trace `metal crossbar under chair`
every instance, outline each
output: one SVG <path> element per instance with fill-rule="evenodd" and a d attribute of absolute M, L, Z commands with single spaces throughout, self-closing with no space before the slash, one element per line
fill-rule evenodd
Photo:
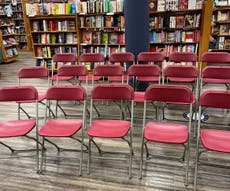
<path fill-rule="evenodd" d="M 129 159 L 129 176 L 131 179 L 132 173 L 132 160 L 133 156 L 132 137 L 133 115 L 133 88 L 126 84 L 99 84 L 94 86 L 91 93 L 90 120 L 90 124 L 87 133 L 89 137 L 89 144 L 88 149 L 89 147 L 88 158 L 88 173 L 90 173 L 91 165 L 91 158 L 92 152 L 91 147 L 92 143 L 95 145 L 99 152 L 101 158 L 103 154 L 110 153 L 120 155 L 128 155 Z M 106 117 L 106 118 L 95 119 L 93 112 L 93 104 L 97 101 L 105 101 L 112 102 L 117 101 L 121 104 L 118 110 L 113 109 L 112 114 L 116 111 L 121 114 L 119 118 Z M 100 139 L 104 139 L 108 140 L 115 139 L 122 139 L 127 143 L 129 148 L 129 152 L 121 151 L 108 151 L 102 151 L 98 144 Z M 127 106 L 131 106 L 131 118 L 126 118 L 126 116 L 122 116 L 123 111 Z M 108 107 L 104 104 L 104 111 L 107 111 L 108 115 Z M 112 159 L 117 159 L 113 157 Z"/>
<path fill-rule="evenodd" d="M 37 89 L 31 86 L 7 86 L 9 87 L 4 87 L 0 88 L 0 102 L 17 102 L 18 106 L 18 118 L 16 119 L 9 120 L 0 122 L 0 138 L 9 138 L 26 137 L 35 140 L 36 144 L 36 149 L 28 149 L 28 151 L 35 150 L 37 151 L 37 170 L 39 169 L 38 152 L 39 151 L 38 144 L 38 134 L 37 136 L 38 128 L 38 94 Z M 20 114 L 19 107 L 21 103 L 21 101 L 28 101 L 28 100 L 35 104 L 35 108 L 32 112 L 36 115 L 34 119 L 21 119 Z M 1 141 L 0 140 L 0 144 L 6 147 L 12 151 L 10 152 L 14 152 L 27 151 L 25 150 L 16 150 L 14 149 L 10 146 Z M 29 133 L 35 128 L 35 138 L 30 136 L 29 137 Z M 7 108 L 6 106 L 3 108 Z M 7 111 L 8 113 L 9 115 L 9 111 Z"/>
<path fill-rule="evenodd" d="M 201 117 L 203 108 L 210 108 L 215 109 L 215 115 L 217 110 L 230 109 L 230 90 L 206 90 L 201 94 L 199 104 L 199 112 L 197 133 L 196 154 L 195 164 L 194 187 L 194 191 L 198 190 L 197 189 L 198 175 L 198 168 L 201 164 L 212 165 L 226 168 L 225 164 L 215 164 L 209 161 L 205 160 L 200 160 L 202 154 L 208 151 L 221 153 L 230 154 L 230 133 L 229 129 L 223 128 L 221 123 L 225 118 L 229 123 L 230 119 L 228 114 L 221 117 L 221 121 L 219 121 L 219 124 L 211 125 L 207 125 L 206 123 L 202 123 Z M 200 145 L 202 145 L 202 149 L 201 151 Z M 220 172 L 218 176 L 222 176 Z M 216 176 L 218 173 L 215 173 Z"/>
<path fill-rule="evenodd" d="M 147 143 L 154 142 L 175 145 L 175 144 L 184 146 L 184 150 L 182 158 L 184 162 L 186 155 L 186 164 L 185 181 L 185 185 L 188 185 L 189 160 L 190 158 L 190 137 L 192 120 L 190 119 L 186 124 L 178 123 L 171 123 L 162 121 L 162 117 L 159 112 L 164 108 L 164 104 L 169 104 L 173 105 L 172 110 L 175 111 L 177 110 L 177 105 L 189 106 L 189 111 L 192 111 L 193 104 L 195 101 L 195 97 L 192 92 L 187 86 L 177 85 L 157 85 L 153 84 L 146 89 L 144 105 L 143 122 L 143 127 L 141 147 L 140 175 L 140 178 L 142 178 L 142 173 L 144 158 L 143 160 L 144 151 L 144 147 L 146 152 L 146 158 L 149 159 L 151 155 L 148 148 Z M 147 104 L 153 102 L 158 107 L 158 111 L 157 115 L 159 120 L 149 121 L 146 120 L 147 110 Z"/>
<path fill-rule="evenodd" d="M 41 174 L 44 170 L 45 151 L 46 152 L 48 151 L 44 149 L 45 142 L 48 142 L 55 146 L 55 143 L 49 141 L 50 138 L 54 138 L 58 139 L 65 138 L 70 138 L 79 142 L 80 142 L 80 149 L 74 149 L 60 148 L 58 145 L 62 144 L 57 142 L 56 148 L 60 151 L 80 151 L 80 168 L 79 173 L 81 176 L 82 172 L 83 149 L 83 145 L 87 150 L 87 146 L 83 143 L 84 139 L 83 131 L 84 131 L 86 120 L 85 114 L 86 110 L 86 92 L 84 88 L 80 86 L 64 85 L 56 85 L 51 87 L 47 91 L 47 104 L 48 106 L 50 101 L 62 102 L 79 101 L 84 103 L 79 105 L 70 103 L 69 105 L 73 110 L 79 114 L 79 117 L 75 117 L 70 119 L 65 118 L 57 112 L 54 118 L 49 118 L 47 114 L 47 109 L 45 116 L 45 123 L 40 129 L 38 133 L 42 138 L 42 150 L 41 157 L 40 172 Z M 80 139 L 74 136 L 79 132 Z M 76 111 L 78 107 L 80 110 Z"/>

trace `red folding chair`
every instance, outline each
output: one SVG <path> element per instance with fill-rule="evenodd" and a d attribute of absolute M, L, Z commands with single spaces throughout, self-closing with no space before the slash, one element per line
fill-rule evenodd
<path fill-rule="evenodd" d="M 47 85 L 47 89 L 49 85 L 49 70 L 45 67 L 39 66 L 41 67 L 32 66 L 28 66 L 30 67 L 23 67 L 19 69 L 18 74 L 18 83 L 20 86 L 23 85 L 31 85 L 35 82 L 32 80 L 38 80 L 40 79 L 42 84 L 43 84 L 43 79 Z M 37 101 L 42 104 L 45 105 L 45 103 L 43 102 L 46 98 L 46 89 L 42 89 L 38 87 L 36 88 L 39 89 L 38 98 L 38 100 Z M 20 104 L 20 110 L 24 112 L 28 118 L 32 118 L 29 114 Z M 22 101 L 19 103 L 27 103 L 32 102 L 27 100 L 28 101 Z M 54 115 L 51 109 L 50 112 L 53 116 Z M 41 89 L 41 93 L 40 91 Z"/>
<path fill-rule="evenodd" d="M 127 79 L 127 75 L 126 74 L 129 66 L 135 64 L 135 57 L 133 53 L 129 52 L 115 52 L 111 54 L 109 58 L 109 62 L 112 64 L 118 64 L 122 66 L 123 68 L 124 66 L 124 77 L 125 81 Z M 118 76 L 113 76 L 115 77 L 108 77 L 109 81 L 122 81 L 122 78 Z"/>
<path fill-rule="evenodd" d="M 68 107 L 72 108 L 75 113 L 79 115 L 79 111 L 81 112 L 79 117 L 75 116 L 75 117 L 70 119 L 64 118 L 60 113 L 56 112 L 56 118 L 48 118 L 48 113 L 46 108 L 45 120 L 45 124 L 41 128 L 38 133 L 42 138 L 42 144 L 41 165 L 40 172 L 43 172 L 45 153 L 48 151 L 44 149 L 46 141 L 50 143 L 56 147 L 60 151 L 80 151 L 81 154 L 80 159 L 80 176 L 82 173 L 83 147 L 83 144 L 86 148 L 88 147 L 82 143 L 84 138 L 83 134 L 83 130 L 85 127 L 86 120 L 85 116 L 86 108 L 86 92 L 84 88 L 80 86 L 64 85 L 57 85 L 50 87 L 47 91 L 47 101 L 46 103 L 48 106 L 50 101 L 55 101 L 59 104 L 65 101 L 69 102 L 72 101 L 79 101 L 84 103 L 82 104 L 75 104 L 69 103 Z M 63 148 L 59 147 L 60 143 L 55 144 L 53 141 L 50 141 L 50 138 L 54 138 L 58 139 L 63 138 L 70 138 L 77 141 L 81 143 L 80 150 Z M 80 131 L 80 138 L 73 136 Z"/>
<path fill-rule="evenodd" d="M 91 81 L 92 81 L 92 71 L 96 65 L 103 65 L 105 61 L 104 55 L 100 53 L 84 53 L 80 55 L 79 63 L 86 66 L 87 65 L 89 66 L 88 70 L 90 71 L 88 76 L 88 80 Z M 78 80 L 82 81 L 86 81 L 86 77 L 82 76 L 78 78 L 80 79 Z M 96 76 L 98 77 L 94 77 L 94 81 L 96 81 L 101 80 L 101 76 Z"/>
<path fill-rule="evenodd" d="M 154 64 L 137 64 L 135 65 L 131 65 L 128 69 L 128 78 L 132 78 L 133 80 L 134 91 L 134 102 L 144 102 L 144 98 L 145 92 L 138 91 L 136 86 L 138 82 L 143 82 L 141 81 L 148 82 L 155 82 L 160 83 L 161 79 L 161 70 L 159 66 Z"/>
<path fill-rule="evenodd" d="M 209 84 L 224 84 L 229 91 L 230 87 L 230 53 L 224 52 L 206 52 L 202 54 L 201 58 L 201 62 L 206 62 L 206 66 L 202 71 L 201 82 L 201 86 L 200 88 L 202 89 L 204 85 Z"/>
<path fill-rule="evenodd" d="M 57 53 L 53 55 L 52 60 L 52 76 L 51 78 L 52 82 L 56 81 L 57 79 L 57 75 L 54 74 L 58 68 L 59 67 L 63 65 L 75 65 L 77 61 L 77 57 L 75 53 Z M 73 76 L 59 76 L 59 81 L 67 81 L 72 82 L 69 80 L 73 79 Z"/>
<path fill-rule="evenodd" d="M 215 118 L 215 124 L 209 125 L 206 123 L 202 123 L 201 117 L 203 108 L 210 108 L 215 109 L 214 114 L 213 112 L 214 118 L 219 110 L 227 109 L 230 109 L 230 90 L 207 90 L 202 93 L 200 97 L 199 108 L 199 113 L 197 133 L 196 155 L 195 164 L 194 186 L 194 190 L 197 190 L 198 172 L 198 168 L 201 164 L 212 165 L 226 168 L 225 164 L 217 164 L 213 163 L 210 156 L 208 161 L 204 159 L 204 160 L 200 161 L 201 155 L 208 151 L 212 152 L 209 154 L 217 152 L 220 153 L 230 154 L 230 133 L 229 128 L 227 129 L 223 127 L 223 122 L 224 120 L 228 122 L 230 121 L 229 115 L 221 115 L 221 119 L 219 122 Z M 215 176 L 222 174 L 215 173 Z M 202 149 L 201 151 L 200 145 L 202 145 Z M 217 156 L 215 155 L 215 161 Z"/>
<path fill-rule="evenodd" d="M 189 52 L 173 52 L 173 53 L 169 55 L 169 60 L 170 62 L 174 62 L 174 64 L 166 66 L 163 71 L 164 79 L 165 77 L 167 82 L 176 83 L 190 84 L 192 85 L 192 89 L 195 90 L 197 96 L 198 81 L 199 77 L 199 71 L 196 65 L 197 63 L 197 56 L 195 53 Z"/>
<path fill-rule="evenodd" d="M 87 133 L 89 137 L 89 144 L 88 149 L 89 147 L 88 158 L 88 173 L 90 173 L 91 163 L 91 144 L 93 143 L 97 148 L 101 156 L 108 151 L 102 151 L 97 143 L 102 139 L 121 139 L 128 143 L 129 148 L 129 152 L 119 152 L 109 151 L 116 154 L 125 154 L 129 156 L 129 177 L 131 177 L 133 151 L 132 144 L 132 137 L 133 115 L 133 88 L 126 84 L 99 84 L 94 86 L 91 93 L 90 122 L 89 129 L 88 127 Z M 119 105 L 119 109 L 116 111 L 115 106 L 110 116 L 106 118 L 95 119 L 93 112 L 93 104 L 98 101 L 103 101 L 103 100 L 111 103 L 111 104 L 115 102 Z M 125 115 L 123 115 L 126 112 L 123 110 L 129 106 L 131 101 L 131 118 L 127 119 Z M 107 117 L 109 112 L 107 105 L 100 105 L 103 107 L 103 111 L 107 113 Z M 123 116 L 118 119 L 116 115 L 115 117 L 113 113 L 118 112 Z M 129 138 L 125 138 L 128 136 L 129 134 Z"/>
<path fill-rule="evenodd" d="M 192 112 L 193 103 L 195 102 L 195 97 L 192 92 L 187 86 L 177 85 L 157 85 L 153 84 L 146 89 L 144 105 L 143 124 L 143 128 L 141 148 L 140 174 L 141 179 L 142 177 L 143 161 L 144 147 L 145 145 L 146 155 L 147 160 L 151 155 L 147 146 L 147 143 L 152 142 L 162 143 L 175 145 L 175 144 L 184 146 L 184 150 L 182 158 L 184 162 L 186 156 L 186 166 L 185 185 L 188 185 L 189 157 L 190 159 L 190 136 L 192 120 L 191 121 L 191 117 L 187 123 L 188 124 L 176 123 L 171 123 L 162 121 L 162 116 L 160 116 L 160 112 L 166 103 L 167 104 L 173 105 L 172 110 L 174 111 L 178 110 L 178 105 L 189 106 L 189 111 Z M 147 109 L 147 103 L 151 103 L 155 104 L 158 108 L 158 120 L 154 121 L 146 121 Z"/>
<path fill-rule="evenodd" d="M 21 103 L 21 101 L 29 101 L 34 103 L 35 107 L 33 113 L 35 113 L 35 118 L 33 119 L 21 119 L 19 110 L 18 113 L 18 119 L 14 119 L 6 121 L 1 121 L 0 124 L 0 138 L 6 139 L 7 138 L 26 137 L 32 139 L 36 141 L 37 161 L 37 171 L 39 167 L 38 154 L 38 138 L 37 134 L 38 128 L 38 106 L 37 102 L 38 98 L 38 93 L 36 89 L 34 87 L 30 86 L 12 86 L 10 87 L 4 87 L 0 88 L 0 102 L 18 102 L 18 110 Z M 10 146 L 0 141 L 0 144 L 6 147 L 11 150 L 12 153 L 17 151 L 26 151 L 24 150 L 16 150 L 14 149 Z M 35 128 L 36 129 L 35 138 L 30 136 L 29 137 L 29 133 Z M 3 107 L 7 109 L 7 106 Z M 7 112 L 8 116 L 13 116 L 8 114 Z M 10 111 L 5 111 L 8 112 Z M 30 148 L 29 151 L 31 150 Z"/>

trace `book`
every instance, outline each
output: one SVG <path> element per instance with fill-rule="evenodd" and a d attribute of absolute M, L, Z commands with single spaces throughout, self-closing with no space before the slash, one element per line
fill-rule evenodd
<path fill-rule="evenodd" d="M 102 37 L 101 38 L 102 44 L 108 44 L 108 38 L 109 36 L 107 32 L 102 32 Z"/>
<path fill-rule="evenodd" d="M 83 43 L 90 44 L 92 43 L 92 32 L 90 31 L 84 30 L 86 31 L 83 31 L 82 35 L 82 39 Z"/>
<path fill-rule="evenodd" d="M 194 27 L 194 16 L 192 15 L 187 14 L 186 16 L 185 14 L 185 22 L 184 27 L 190 28 Z"/>
<path fill-rule="evenodd" d="M 180 10 L 187 10 L 188 8 L 188 0 L 180 0 L 180 7 L 179 5 Z"/>
<path fill-rule="evenodd" d="M 109 44 L 118 44 L 118 38 L 117 33 L 109 33 Z"/>
<path fill-rule="evenodd" d="M 219 34 L 222 35 L 229 35 L 230 33 L 230 25 L 228 24 L 222 24 L 224 25 L 220 25 L 220 27 Z"/>
<path fill-rule="evenodd" d="M 157 11 L 165 11 L 165 0 L 158 0 L 157 3 Z"/>
<path fill-rule="evenodd" d="M 101 44 L 101 32 L 99 31 L 95 31 L 97 32 L 93 32 L 92 35 L 92 43 L 95 44 Z"/>
<path fill-rule="evenodd" d="M 183 28 L 185 23 L 185 17 L 182 15 L 178 16 L 176 16 L 176 28 Z"/>

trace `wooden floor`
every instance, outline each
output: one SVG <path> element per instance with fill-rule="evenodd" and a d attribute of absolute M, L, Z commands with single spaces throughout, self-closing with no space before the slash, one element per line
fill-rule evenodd
<path fill-rule="evenodd" d="M 143 178 L 141 181 L 139 177 L 140 146 L 141 126 L 142 120 L 136 119 L 134 122 L 134 134 L 133 143 L 134 149 L 133 176 L 130 180 L 128 177 L 128 166 L 126 161 L 95 159 L 92 160 L 92 168 L 90 176 L 86 172 L 87 153 L 84 154 L 83 173 L 82 177 L 78 176 L 79 169 L 78 164 L 78 153 L 62 152 L 58 154 L 54 147 L 47 145 L 47 155 L 60 156 L 59 158 L 53 157 L 47 157 L 46 166 L 46 172 L 42 175 L 36 174 L 36 163 L 35 152 L 28 152 L 11 154 L 9 150 L 1 145 L 0 158 L 0 190 L 5 191 L 63 191 L 89 191 L 93 190 L 104 191 L 167 191 L 171 190 L 180 191 L 193 190 L 194 166 L 195 144 L 195 139 L 192 140 L 191 147 L 191 158 L 189 174 L 189 183 L 188 187 L 184 187 L 184 164 L 174 160 L 170 160 L 155 158 L 144 165 Z M 198 190 L 203 191 L 219 191 L 230 190 L 230 169 L 202 166 L 200 169 L 198 177 Z M 34 66 L 35 64 L 32 53 L 22 53 L 17 61 L 9 64 L 4 64 L 0 65 L 0 86 L 13 85 L 17 85 L 17 72 L 21 66 Z M 179 156 L 181 155 L 184 147 L 155 144 L 153 149 L 156 154 Z M 25 138 L 19 138 L 15 139 L 5 139 L 0 141 L 8 143 L 16 148 L 34 148 L 34 142 Z M 16 107 L 10 104 L 10 107 L 4 103 L 0 103 L 0 121 L 8 119 L 12 117 L 17 117 Z M 204 155 L 204 160 L 213 160 L 218 163 L 219 162 L 230 163 L 229 156 L 210 153 Z M 104 141 L 99 144 L 107 143 L 107 149 L 115 150 L 118 148 L 127 148 L 121 141 Z M 228 123 L 230 118 L 230 114 L 225 111 L 216 114 L 217 120 L 223 121 Z M 33 85 L 40 89 L 45 90 L 47 86 L 44 81 L 34 80 Z M 135 116 L 138 117 L 142 116 L 141 110 L 143 105 L 138 103 L 135 107 Z M 64 140 L 60 143 L 67 147 L 74 147 L 75 143 Z M 30 112 L 34 109 L 31 105 L 25 106 Z M 40 115 L 42 115 L 43 105 L 38 108 L 41 109 Z M 62 158 L 62 156 L 72 157 L 70 159 Z M 220 174 L 229 175 L 229 177 L 223 176 Z M 35 136 L 33 131 L 30 136 Z M 170 117 L 175 117 L 172 113 Z M 216 172 L 220 175 L 212 174 Z M 85 141 L 87 144 L 87 137 Z"/>

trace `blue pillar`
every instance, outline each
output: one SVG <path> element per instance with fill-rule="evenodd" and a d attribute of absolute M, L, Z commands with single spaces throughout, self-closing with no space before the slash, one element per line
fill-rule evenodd
<path fill-rule="evenodd" d="M 147 52 L 149 49 L 149 0 L 124 0 L 124 5 L 125 27 L 125 34 L 126 50 L 127 52 L 131 52 L 137 57 L 138 53 L 143 52 Z M 137 84 L 137 88 L 139 91 L 143 91 L 147 88 L 148 84 L 149 83 L 142 82 L 144 83 Z M 130 82 L 130 84 L 135 86 L 135 85 Z"/>
<path fill-rule="evenodd" d="M 135 57 L 140 52 L 148 51 L 149 49 L 149 6 L 148 4 L 149 0 L 125 0 L 124 5 L 125 25 L 125 33 L 126 51 L 134 53 Z"/>

